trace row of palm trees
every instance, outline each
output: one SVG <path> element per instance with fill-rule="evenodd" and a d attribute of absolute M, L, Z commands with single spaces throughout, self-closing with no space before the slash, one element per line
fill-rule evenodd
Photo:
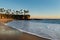
<path fill-rule="evenodd" d="M 19 15 L 29 15 L 28 12 L 29 14 L 29 10 L 24 10 L 22 9 L 18 11 L 19 10 L 15 10 L 17 11 L 9 9 L 5 10 L 4 8 L 0 8 L 0 13 L 6 14 L 10 14 L 14 15 L 12 14 Z"/>

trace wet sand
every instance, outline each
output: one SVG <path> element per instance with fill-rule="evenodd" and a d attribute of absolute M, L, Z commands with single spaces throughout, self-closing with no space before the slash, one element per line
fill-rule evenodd
<path fill-rule="evenodd" d="M 33 35 L 25 33 L 24 33 L 20 36 L 20 40 L 50 40 L 48 39 L 47 39 L 40 37 Z"/>
<path fill-rule="evenodd" d="M 50 40 L 48 39 L 47 39 L 40 37 L 33 35 L 27 33 L 21 32 L 23 33 L 18 35 L 20 36 L 6 36 L 6 37 L 3 35 L 4 36 L 0 35 L 0 39 L 4 39 L 3 40 L 5 39 L 12 40 L 12 39 L 17 40 Z M 13 20 L 11 19 L 0 19 L 0 22 L 5 23 Z M 9 26 L 3 26 L 5 27 L 1 27 L 7 30 L 12 30 L 12 28 L 7 27 Z M 4 24 L 0 24 L 0 28 L 1 26 L 2 25 Z"/>

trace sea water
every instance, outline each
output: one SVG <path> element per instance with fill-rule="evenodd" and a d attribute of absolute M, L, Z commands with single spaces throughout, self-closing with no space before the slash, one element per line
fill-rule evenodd
<path fill-rule="evenodd" d="M 22 30 L 24 32 L 26 32 L 40 37 L 47 38 L 53 40 L 60 40 L 60 20 L 15 20 L 6 24 L 9 26 L 15 28 L 21 31 Z"/>

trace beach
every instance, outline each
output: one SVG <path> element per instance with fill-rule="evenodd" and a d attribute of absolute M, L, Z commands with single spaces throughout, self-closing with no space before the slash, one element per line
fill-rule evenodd
<path fill-rule="evenodd" d="M 5 39 L 9 38 L 8 40 L 12 39 L 11 38 L 17 40 L 15 39 L 22 40 L 50 40 L 45 38 L 44 38 L 33 35 L 23 32 L 21 32 L 23 33 L 18 35 L 20 36 L 15 37 L 17 36 L 9 36 L 8 38 L 8 36 L 5 38 L 5 36 L 2 37 L 4 39 Z M 12 30 L 12 28 L 8 27 L 10 26 L 5 26 L 4 23 L 5 23 L 12 21 L 14 19 L 0 19 L 0 22 L 3 23 L 3 24 L 0 25 L 0 26 L 3 25 L 4 25 L 3 29 L 10 30 Z M 13 30 L 14 30 L 15 29 L 13 29 Z M 1 37 L 0 38 L 1 40 Z"/>
<path fill-rule="evenodd" d="M 12 21 L 14 19 L 10 19 L 4 18 L 2 19 L 0 19 L 0 22 L 5 23 Z"/>

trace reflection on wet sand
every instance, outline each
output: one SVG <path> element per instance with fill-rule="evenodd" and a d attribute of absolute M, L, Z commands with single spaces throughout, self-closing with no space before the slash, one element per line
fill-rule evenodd
<path fill-rule="evenodd" d="M 0 33 L 1 33 L 2 30 L 4 33 L 8 32 L 7 33 L 9 32 L 7 31 L 12 31 L 13 32 L 14 30 L 14 33 L 13 34 L 16 34 L 14 35 L 11 34 L 13 33 L 10 34 L 1 34 L 0 35 L 0 40 L 48 40 L 50 39 L 46 39 L 41 37 L 36 36 L 23 32 L 21 32 L 9 26 L 4 25 L 4 23 L 0 23 Z M 25 22 L 23 22 L 20 24 L 17 25 L 20 26 L 18 25 L 22 26 L 29 26 L 27 27 L 23 27 L 27 30 L 29 30 L 25 28 L 29 28 L 30 25 L 30 22 L 28 22 L 28 23 L 24 21 Z M 21 26 L 20 28 L 22 28 Z M 16 24 L 17 24 L 17 23 L 16 22 Z M 23 24 L 24 23 L 26 24 Z M 18 32 L 15 32 L 16 31 Z M 29 24 L 29 25 L 28 25 L 28 24 Z"/>
<path fill-rule="evenodd" d="M 0 40 L 17 40 L 19 35 L 21 34 L 21 32 L 15 29 L 11 28 L 10 27 L 5 25 L 2 23 L 0 23 Z"/>

